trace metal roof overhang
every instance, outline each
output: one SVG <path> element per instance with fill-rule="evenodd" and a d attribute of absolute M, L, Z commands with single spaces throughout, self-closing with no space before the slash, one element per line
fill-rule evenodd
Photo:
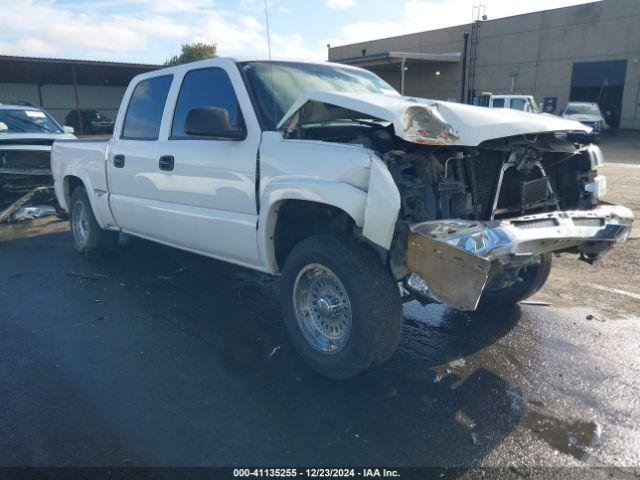
<path fill-rule="evenodd" d="M 396 70 L 398 65 L 404 62 L 406 66 L 429 63 L 459 63 L 461 60 L 461 52 L 446 53 L 442 54 L 426 53 L 400 52 L 390 52 L 367 55 L 342 59 L 332 59 L 333 62 L 342 63 L 367 68 L 373 68 L 376 70 Z"/>
<path fill-rule="evenodd" d="M 402 52 L 386 52 L 386 53 L 367 55 L 343 59 L 337 59 L 331 61 L 370 69 L 375 72 L 394 71 L 400 71 L 401 80 L 400 93 L 405 95 L 405 80 L 406 70 L 413 65 L 431 63 L 435 64 L 442 63 L 460 63 L 462 55 L 461 52 L 447 53 L 441 54 Z"/>
<path fill-rule="evenodd" d="M 58 84 L 69 84 L 73 82 L 74 69 L 77 83 L 83 85 L 98 85 L 127 86 L 131 78 L 139 74 L 160 68 L 160 65 L 155 65 L 63 59 L 28 57 L 10 56 L 0 55 L 0 82 L 13 83 Z"/>

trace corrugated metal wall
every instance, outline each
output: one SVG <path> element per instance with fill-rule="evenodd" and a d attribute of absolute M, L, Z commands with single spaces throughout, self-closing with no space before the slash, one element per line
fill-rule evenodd
<path fill-rule="evenodd" d="M 111 119 L 115 120 L 120 104 L 127 87 L 103 86 L 88 86 L 80 85 L 78 89 L 81 108 L 98 110 Z"/>
<path fill-rule="evenodd" d="M 64 125 L 66 116 L 69 112 L 71 110 L 75 109 L 75 99 L 74 90 L 72 85 L 43 85 L 41 88 L 43 102 L 41 107 L 53 116 L 60 123 Z"/>
<path fill-rule="evenodd" d="M 0 103 L 8 103 L 12 101 L 26 101 L 34 104 L 35 105 L 39 105 L 38 85 L 30 84 L 0 83 Z"/>
<path fill-rule="evenodd" d="M 26 101 L 42 107 L 56 119 L 59 123 L 64 124 L 66 115 L 75 108 L 75 93 L 72 85 L 45 85 L 41 86 L 42 106 L 40 101 L 37 84 L 0 83 L 0 103 L 5 103 L 13 101 Z M 93 109 L 98 110 L 111 119 L 115 119 L 120 103 L 125 91 L 126 87 L 78 85 L 78 93 L 81 109 Z"/>

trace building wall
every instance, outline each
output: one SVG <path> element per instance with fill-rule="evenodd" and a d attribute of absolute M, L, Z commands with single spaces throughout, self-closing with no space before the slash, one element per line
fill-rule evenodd
<path fill-rule="evenodd" d="M 0 83 L 0 103 L 9 103 L 13 101 L 25 101 L 35 105 L 39 105 L 38 85 L 29 84 L 7 83 Z"/>
<path fill-rule="evenodd" d="M 628 60 L 621 116 L 621 128 L 640 128 L 640 21 L 640 0 L 605 0 L 600 2 L 481 22 L 478 33 L 478 52 L 476 72 L 476 92 L 488 91 L 496 94 L 511 93 L 512 75 L 515 79 L 515 93 L 532 94 L 540 103 L 544 97 L 557 97 L 559 110 L 569 101 L 573 63 L 608 60 Z M 471 24 L 456 27 L 331 48 L 329 54 L 330 60 L 338 61 L 342 59 L 361 56 L 364 48 L 367 55 L 392 51 L 443 53 L 463 51 L 463 33 L 471 30 Z M 459 98 L 461 69 L 461 64 L 429 64 L 411 67 L 407 72 L 405 93 L 409 95 L 441 99 Z M 399 73 L 377 71 L 380 75 L 399 89 Z M 436 78 L 435 70 L 442 74 Z"/>
<path fill-rule="evenodd" d="M 72 85 L 42 85 L 38 92 L 38 85 L 17 83 L 0 83 L 0 103 L 5 103 L 13 101 L 26 101 L 42 108 L 52 115 L 59 123 L 64 124 L 66 115 L 72 110 L 76 108 L 75 93 Z M 98 110 L 110 118 L 114 120 L 126 87 L 108 86 L 98 86 L 78 85 L 78 92 L 80 109 L 93 109 Z"/>

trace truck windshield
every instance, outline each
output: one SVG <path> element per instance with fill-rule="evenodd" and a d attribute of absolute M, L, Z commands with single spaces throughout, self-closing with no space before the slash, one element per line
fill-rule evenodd
<path fill-rule="evenodd" d="M 3 109 L 0 109 L 0 134 L 15 133 L 62 133 L 62 129 L 52 118 L 42 111 L 34 109 Z"/>
<path fill-rule="evenodd" d="M 360 93 L 378 93 L 398 95 L 398 92 L 376 75 L 370 72 L 353 68 L 319 64 L 288 62 L 244 62 L 239 64 L 241 69 L 245 72 L 249 88 L 252 92 L 258 104 L 258 112 L 264 125 L 269 130 L 275 130 L 277 125 L 296 100 L 306 91 L 330 91 Z"/>
<path fill-rule="evenodd" d="M 597 106 L 592 104 L 569 104 L 566 108 L 564 113 L 568 115 L 598 115 L 600 114 L 599 110 Z"/>

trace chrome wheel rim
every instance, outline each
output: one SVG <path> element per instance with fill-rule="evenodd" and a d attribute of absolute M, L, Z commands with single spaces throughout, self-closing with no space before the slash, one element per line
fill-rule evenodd
<path fill-rule="evenodd" d="M 335 354 L 342 350 L 350 338 L 352 326 L 352 308 L 346 289 L 335 273 L 325 266 L 318 264 L 309 264 L 302 269 L 297 276 L 293 289 L 293 306 L 298 325 L 305 339 L 314 349 L 327 354 Z"/>
<path fill-rule="evenodd" d="M 83 203 L 79 201 L 74 205 L 72 215 L 72 230 L 76 243 L 83 249 L 87 244 L 89 236 L 90 225 L 86 210 Z"/>

